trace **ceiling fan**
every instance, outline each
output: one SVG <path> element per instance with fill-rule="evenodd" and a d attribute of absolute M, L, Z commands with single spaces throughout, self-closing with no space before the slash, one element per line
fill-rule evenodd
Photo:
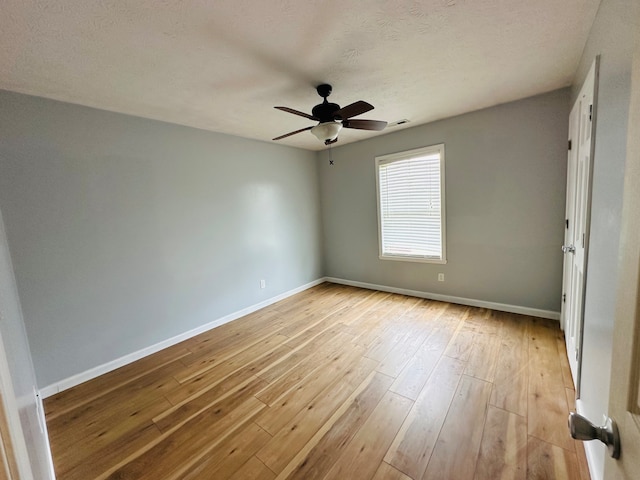
<path fill-rule="evenodd" d="M 274 107 L 274 108 L 310 119 L 319 122 L 318 125 L 306 127 L 274 138 L 273 140 L 279 140 L 308 130 L 327 145 L 337 142 L 337 138 L 339 133 L 342 128 L 347 128 L 378 131 L 384 129 L 387 125 L 386 121 L 355 119 L 352 118 L 374 109 L 372 105 L 363 101 L 357 101 L 342 108 L 337 104 L 328 102 L 327 97 L 332 93 L 332 86 L 327 84 L 321 84 L 316 88 L 317 92 L 325 100 L 321 103 L 313 107 L 311 115 L 305 113 L 291 108 L 279 106 Z"/>

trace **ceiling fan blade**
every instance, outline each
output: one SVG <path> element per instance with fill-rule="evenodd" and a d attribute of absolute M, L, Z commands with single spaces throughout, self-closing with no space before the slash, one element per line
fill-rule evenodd
<path fill-rule="evenodd" d="M 304 117 L 311 120 L 318 121 L 319 119 L 313 116 L 297 110 L 286 107 L 278 106 L 274 107 L 274 108 L 290 113 Z"/>
<path fill-rule="evenodd" d="M 304 128 L 288 133 L 272 139 L 273 140 L 279 140 L 293 135 L 304 131 L 310 130 L 314 127 L 313 126 L 309 126 L 309 127 Z"/>
<path fill-rule="evenodd" d="M 362 101 L 357 101 L 340 109 L 334 113 L 334 118 L 340 120 L 344 120 L 367 112 L 374 109 L 372 105 L 366 102 Z"/>
<path fill-rule="evenodd" d="M 349 128 L 367 130 L 377 130 L 375 131 L 383 130 L 387 125 L 386 121 L 369 120 L 360 119 L 348 120 L 343 121 L 343 128 Z"/>

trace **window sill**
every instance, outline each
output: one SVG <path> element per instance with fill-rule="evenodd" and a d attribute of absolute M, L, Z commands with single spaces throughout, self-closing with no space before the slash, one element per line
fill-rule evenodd
<path fill-rule="evenodd" d="M 447 263 L 447 259 L 435 258 L 420 257 L 402 256 L 379 255 L 379 259 L 384 260 L 399 261 L 419 263 L 445 264 Z"/>

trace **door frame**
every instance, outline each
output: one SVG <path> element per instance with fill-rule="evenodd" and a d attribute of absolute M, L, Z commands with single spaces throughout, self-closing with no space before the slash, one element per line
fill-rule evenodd
<path fill-rule="evenodd" d="M 0 462 L 1 473 L 11 472 L 8 477 L 11 480 L 56 479 L 42 402 L 38 392 L 27 336 L 23 319 L 1 210 L 0 212 L 0 327 L 0 407 L 3 423 L 0 427 L 0 441 L 4 450 Z"/>
<path fill-rule="evenodd" d="M 32 471 L 18 409 L 12 384 L 10 371 L 5 351 L 3 338 L 0 331 L 0 458 L 0 466 L 9 480 L 24 480 L 33 479 Z"/>

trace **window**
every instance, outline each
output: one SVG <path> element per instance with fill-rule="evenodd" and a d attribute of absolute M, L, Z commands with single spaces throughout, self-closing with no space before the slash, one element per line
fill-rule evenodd
<path fill-rule="evenodd" d="M 376 157 L 376 168 L 378 203 L 378 214 L 380 259 L 438 263 L 446 263 L 445 232 L 445 211 L 444 144 L 440 144 L 399 153 Z"/>

